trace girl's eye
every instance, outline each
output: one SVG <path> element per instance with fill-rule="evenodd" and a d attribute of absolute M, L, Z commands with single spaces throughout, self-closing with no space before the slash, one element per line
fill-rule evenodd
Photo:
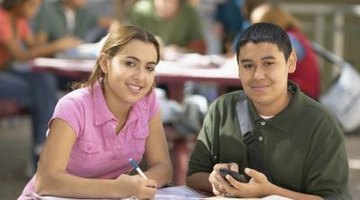
<path fill-rule="evenodd" d="M 154 71 L 155 69 L 155 67 L 153 66 L 147 66 L 146 69 L 150 72 Z"/>
<path fill-rule="evenodd" d="M 127 66 L 131 66 L 131 67 L 135 66 L 135 62 L 131 61 L 125 61 L 125 65 Z"/>

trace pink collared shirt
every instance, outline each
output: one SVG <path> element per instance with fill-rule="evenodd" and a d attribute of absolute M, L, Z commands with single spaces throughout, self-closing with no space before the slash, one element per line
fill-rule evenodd
<path fill-rule="evenodd" d="M 132 169 L 128 158 L 132 158 L 138 162 L 140 162 L 144 153 L 146 139 L 149 133 L 149 122 L 158 110 L 155 93 L 152 92 L 133 105 L 126 122 L 118 135 L 116 132 L 117 120 L 107 107 L 102 90 L 99 83 L 94 85 L 93 96 L 88 88 L 84 88 L 76 90 L 66 95 L 60 99 L 55 109 L 54 114 L 51 120 L 57 118 L 66 121 L 72 128 L 76 135 L 76 140 L 72 149 L 67 169 L 70 174 L 82 177 L 91 178 L 113 179 L 124 173 L 129 173 Z M 35 180 L 34 176 L 24 189 L 22 196 L 29 193 L 34 192 Z"/>

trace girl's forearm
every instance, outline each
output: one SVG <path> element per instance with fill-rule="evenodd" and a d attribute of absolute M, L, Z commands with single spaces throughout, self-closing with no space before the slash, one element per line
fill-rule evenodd
<path fill-rule="evenodd" d="M 172 179 L 173 170 L 172 169 L 171 163 L 159 163 L 148 167 L 150 168 L 145 172 L 146 176 L 150 179 L 153 179 L 157 181 L 158 185 L 159 188 L 164 186 L 165 185 L 170 183 Z"/>
<path fill-rule="evenodd" d="M 112 198 L 127 197 L 128 195 L 126 191 L 119 182 L 118 180 L 110 179 L 92 179 L 79 177 L 75 176 L 65 173 L 55 173 L 51 175 L 41 175 L 37 177 L 36 186 L 36 193 L 40 195 L 46 195 L 67 197 L 86 198 Z"/>

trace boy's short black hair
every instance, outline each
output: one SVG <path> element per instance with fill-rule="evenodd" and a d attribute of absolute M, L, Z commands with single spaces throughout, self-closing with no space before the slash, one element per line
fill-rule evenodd
<path fill-rule="evenodd" d="M 272 43 L 278 46 L 279 50 L 284 53 L 285 60 L 287 60 L 292 52 L 292 48 L 290 40 L 288 34 L 280 27 L 272 23 L 260 22 L 261 23 L 256 23 L 252 25 L 243 32 L 236 43 L 236 47 L 237 63 L 239 59 L 240 48 L 244 46 L 246 44 L 250 42 L 254 43 L 267 42 Z"/>

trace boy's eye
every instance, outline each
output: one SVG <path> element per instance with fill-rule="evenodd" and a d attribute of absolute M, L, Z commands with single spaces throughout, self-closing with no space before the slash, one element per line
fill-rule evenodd
<path fill-rule="evenodd" d="M 273 64 L 272 62 L 266 62 L 265 61 L 264 66 L 269 66 Z"/>
<path fill-rule="evenodd" d="M 251 68 L 253 65 L 251 63 L 247 63 L 242 65 L 244 66 L 242 67 L 247 68 Z"/>

